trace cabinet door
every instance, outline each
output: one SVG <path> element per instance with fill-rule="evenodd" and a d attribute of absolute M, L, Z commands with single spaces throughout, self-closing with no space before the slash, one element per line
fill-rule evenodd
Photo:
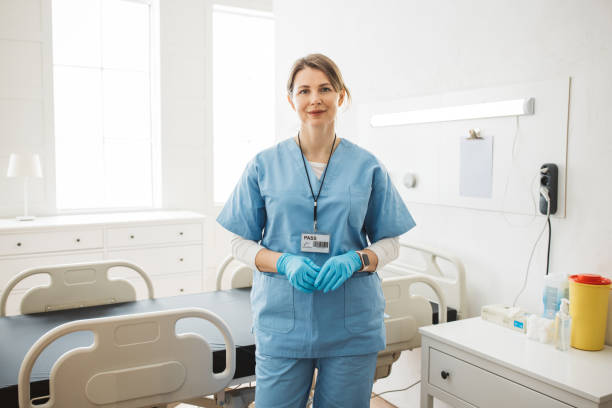
<path fill-rule="evenodd" d="M 146 245 L 169 244 L 177 244 L 193 242 L 198 242 L 202 240 L 202 224 L 198 223 L 192 224 L 163 225 L 141 226 L 137 226 L 117 228 L 111 228 L 107 230 L 107 246 L 110 248 L 127 247 Z"/>
<path fill-rule="evenodd" d="M 91 230 L 77 230 L 23 233 L 11 234 L 4 234 L 0 235 L 0 256 L 9 255 L 16 255 L 47 252 L 80 250 L 87 249 L 103 248 L 103 233 L 102 229 L 93 229 Z"/>
<path fill-rule="evenodd" d="M 174 296 L 191 293 L 197 293 L 202 292 L 202 275 L 199 273 L 184 273 L 182 274 L 176 274 L 172 276 L 157 276 L 152 278 L 155 294 L 155 298 Z M 131 278 L 126 279 L 135 287 L 138 300 L 147 298 L 147 292 L 146 287 L 142 279 Z"/>
<path fill-rule="evenodd" d="M 118 259 L 130 261 L 141 267 L 145 272 L 151 276 L 158 275 L 165 275 L 178 273 L 202 271 L 202 248 L 200 244 L 193 246 L 168 247 L 158 248 L 139 249 L 123 250 L 115 250 L 107 252 L 107 259 Z M 135 277 L 138 273 L 122 268 L 113 268 L 111 275 L 125 277 Z"/>
<path fill-rule="evenodd" d="M 473 405 L 480 407 L 512 408 L 521 407 L 556 408 L 569 408 L 570 406 L 543 394 L 461 360 L 433 348 L 429 348 L 429 383 Z"/>

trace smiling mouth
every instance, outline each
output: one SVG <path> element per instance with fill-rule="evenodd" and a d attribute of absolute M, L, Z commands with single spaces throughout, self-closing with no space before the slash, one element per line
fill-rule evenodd
<path fill-rule="evenodd" d="M 307 113 L 311 114 L 320 114 L 326 112 L 324 111 L 312 111 Z"/>

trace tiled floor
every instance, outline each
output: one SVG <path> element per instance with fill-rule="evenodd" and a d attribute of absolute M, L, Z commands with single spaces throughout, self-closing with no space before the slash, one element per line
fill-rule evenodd
<path fill-rule="evenodd" d="M 397 408 L 397 406 L 392 404 L 391 404 L 385 400 L 379 397 L 372 399 L 371 403 L 370 408 Z M 181 404 L 176 407 L 177 408 L 196 408 L 192 405 L 186 404 Z"/>
<path fill-rule="evenodd" d="M 371 402 L 370 408 L 399 408 L 395 405 L 391 404 L 385 400 L 379 397 L 375 398 Z M 176 407 L 177 408 L 196 408 L 192 405 L 186 404 L 181 404 Z"/>
<path fill-rule="evenodd" d="M 370 404 L 370 408 L 397 408 L 397 406 L 390 403 L 381 397 L 376 397 L 371 400 Z"/>
<path fill-rule="evenodd" d="M 412 384 L 420 379 L 421 355 L 420 348 L 412 351 L 404 351 L 398 360 L 393 366 L 389 377 L 379 380 L 374 384 L 373 391 L 378 394 L 389 390 L 395 390 L 404 388 Z M 420 384 L 417 384 L 408 390 L 388 393 L 381 396 L 393 406 L 400 408 L 418 408 L 420 400 Z M 449 405 L 434 398 L 434 408 L 453 408 Z"/>

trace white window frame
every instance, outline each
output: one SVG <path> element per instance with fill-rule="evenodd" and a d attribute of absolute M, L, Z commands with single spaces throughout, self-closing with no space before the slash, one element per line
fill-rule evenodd
<path fill-rule="evenodd" d="M 122 0 L 136 3 L 148 5 L 150 14 L 149 36 L 150 42 L 149 58 L 150 94 L 151 150 L 151 166 L 152 206 L 110 207 L 105 207 L 74 209 L 59 209 L 57 205 L 57 198 L 56 194 L 57 182 L 55 171 L 55 148 L 56 144 L 54 128 L 54 108 L 53 77 L 54 64 L 53 59 L 52 25 L 51 21 L 53 0 L 43 1 L 45 8 L 44 12 L 48 19 L 44 27 L 45 37 L 49 39 L 43 51 L 43 57 L 48 68 L 45 73 L 49 85 L 46 105 L 48 114 L 47 126 L 46 130 L 49 134 L 48 157 L 52 158 L 53 163 L 47 167 L 53 171 L 48 175 L 47 190 L 50 194 L 48 199 L 55 213 L 62 215 L 97 213 L 107 213 L 125 211 L 154 211 L 162 208 L 161 129 L 160 61 L 159 0 Z"/>

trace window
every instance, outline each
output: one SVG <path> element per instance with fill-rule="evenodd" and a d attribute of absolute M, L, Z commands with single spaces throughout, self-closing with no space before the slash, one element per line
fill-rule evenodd
<path fill-rule="evenodd" d="M 215 5 L 213 11 L 213 113 L 214 201 L 219 204 L 226 201 L 248 162 L 257 152 L 272 145 L 275 139 L 274 112 L 275 107 L 274 58 L 274 21 L 271 13 Z"/>
<path fill-rule="evenodd" d="M 54 102 L 57 206 L 59 210 L 117 208 L 152 207 L 154 203 L 154 155 L 156 146 L 154 142 L 151 110 L 151 54 L 152 46 L 151 23 L 151 4 L 145 1 L 107 0 L 52 0 Z"/>

